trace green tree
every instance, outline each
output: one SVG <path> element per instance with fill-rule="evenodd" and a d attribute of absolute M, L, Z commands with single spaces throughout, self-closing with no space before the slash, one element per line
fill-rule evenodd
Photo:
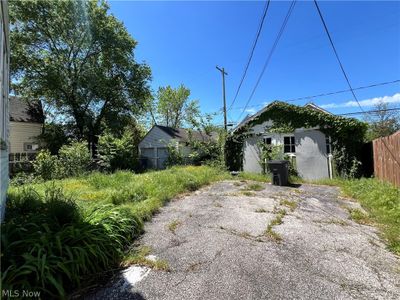
<path fill-rule="evenodd" d="M 138 145 L 144 135 L 144 132 L 140 126 L 136 123 L 130 123 L 124 130 L 121 135 L 116 135 L 107 130 L 99 137 L 98 149 L 99 155 L 99 164 L 101 168 L 108 171 L 112 171 L 125 169 L 134 170 L 138 170 Z"/>
<path fill-rule="evenodd" d="M 41 135 L 38 136 L 38 139 L 41 145 L 41 148 L 48 149 L 52 155 L 57 155 L 61 147 L 67 143 L 69 139 L 66 129 L 62 124 L 52 122 L 44 124 L 44 129 Z"/>
<path fill-rule="evenodd" d="M 378 112 L 371 114 L 366 117 L 366 121 L 370 124 L 366 135 L 366 139 L 370 141 L 377 138 L 387 136 L 392 134 L 400 129 L 400 115 L 398 111 L 388 110 L 392 107 L 388 103 L 380 102 L 375 105 L 374 109 Z"/>
<path fill-rule="evenodd" d="M 98 135 L 107 127 L 113 129 L 116 125 L 120 131 L 126 124 L 114 121 L 118 119 L 124 121 L 143 110 L 149 97 L 148 82 L 151 75 L 149 66 L 135 62 L 134 51 L 137 43 L 129 34 L 123 24 L 108 12 L 109 8 L 105 1 L 90 0 L 86 1 L 67 0 L 63 1 L 15 1 L 10 1 L 10 14 L 12 47 L 11 56 L 11 67 L 14 91 L 27 98 L 31 97 L 40 99 L 50 106 L 68 122 L 75 126 L 77 138 L 85 138 L 94 150 Z"/>
<path fill-rule="evenodd" d="M 201 114 L 197 112 L 191 115 L 188 120 L 191 130 L 189 130 L 189 139 L 188 143 L 192 150 L 190 157 L 193 164 L 200 164 L 209 163 L 219 167 L 225 168 L 224 155 L 224 151 L 226 136 L 225 130 L 215 125 L 214 118 L 217 114 Z"/>
<path fill-rule="evenodd" d="M 200 113 L 198 101 L 194 100 L 189 100 L 190 90 L 183 85 L 175 89 L 170 86 L 160 87 L 158 90 L 155 101 L 149 108 L 154 123 L 176 128 L 180 127 L 184 124 L 190 123 L 193 118 Z"/>

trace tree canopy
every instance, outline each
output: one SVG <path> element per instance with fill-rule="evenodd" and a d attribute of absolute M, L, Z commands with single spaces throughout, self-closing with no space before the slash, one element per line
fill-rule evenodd
<path fill-rule="evenodd" d="M 63 120 L 73 124 L 78 138 L 85 138 L 92 144 L 96 143 L 96 137 L 107 127 L 115 128 L 119 130 L 125 126 L 128 119 L 144 110 L 150 94 L 148 85 L 151 75 L 150 68 L 146 65 L 135 61 L 134 52 L 137 43 L 129 34 L 123 24 L 108 12 L 109 8 L 105 1 L 90 0 L 86 1 L 65 0 L 67 1 L 10 1 L 11 40 L 12 44 L 11 61 L 12 87 L 15 92 L 23 97 L 39 99 L 63 116 Z"/>
<path fill-rule="evenodd" d="M 364 119 L 369 123 L 369 127 L 366 136 L 366 140 L 372 140 L 377 138 L 386 136 L 390 135 L 394 133 L 398 130 L 400 130 L 400 114 L 398 111 L 390 110 L 390 105 L 384 102 L 380 102 L 375 105 L 374 110 L 376 110 L 376 113 L 370 114 Z"/>
<path fill-rule="evenodd" d="M 190 90 L 183 85 L 181 85 L 177 88 L 173 88 L 169 86 L 159 88 L 154 100 L 155 100 L 150 108 L 150 112 L 154 123 L 176 128 L 183 126 L 185 123 L 191 125 L 196 118 L 200 115 L 200 109 L 197 100 L 189 100 Z"/>

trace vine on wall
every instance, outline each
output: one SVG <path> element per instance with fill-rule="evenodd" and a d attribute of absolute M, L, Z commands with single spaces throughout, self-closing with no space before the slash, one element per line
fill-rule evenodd
<path fill-rule="evenodd" d="M 359 151 L 363 143 L 364 136 L 367 129 L 367 124 L 356 119 L 343 117 L 326 113 L 318 110 L 307 107 L 302 107 L 278 101 L 275 101 L 269 105 L 265 111 L 236 130 L 228 137 L 226 144 L 226 151 L 227 165 L 230 170 L 241 170 L 243 166 L 243 143 L 246 138 L 252 135 L 249 131 L 253 126 L 261 124 L 269 120 L 273 121 L 273 125 L 267 129 L 267 132 L 272 132 L 284 130 L 291 130 L 292 133 L 295 128 L 312 128 L 316 127 L 327 136 L 330 136 L 333 144 L 336 150 L 333 153 L 336 164 L 336 169 L 339 175 L 344 177 L 357 176 L 356 166 L 359 166 Z"/>

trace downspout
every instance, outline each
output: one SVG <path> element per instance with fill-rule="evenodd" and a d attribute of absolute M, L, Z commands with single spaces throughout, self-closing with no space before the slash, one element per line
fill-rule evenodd
<path fill-rule="evenodd" d="M 328 164 L 329 178 L 332 179 L 333 179 L 333 158 L 332 154 L 328 154 Z"/>

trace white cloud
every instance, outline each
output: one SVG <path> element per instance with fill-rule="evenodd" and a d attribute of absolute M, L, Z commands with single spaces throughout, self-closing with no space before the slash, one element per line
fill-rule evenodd
<path fill-rule="evenodd" d="M 255 114 L 257 112 L 256 109 L 252 108 L 249 108 L 245 110 L 248 114 Z"/>
<path fill-rule="evenodd" d="M 370 107 L 375 105 L 381 102 L 386 103 L 400 103 L 400 93 L 396 93 L 395 95 L 389 96 L 378 97 L 359 101 L 360 105 L 363 107 Z M 333 103 L 321 105 L 319 106 L 325 109 L 336 108 L 354 107 L 358 107 L 358 105 L 356 101 L 346 101 L 348 102 L 340 103 Z"/>

